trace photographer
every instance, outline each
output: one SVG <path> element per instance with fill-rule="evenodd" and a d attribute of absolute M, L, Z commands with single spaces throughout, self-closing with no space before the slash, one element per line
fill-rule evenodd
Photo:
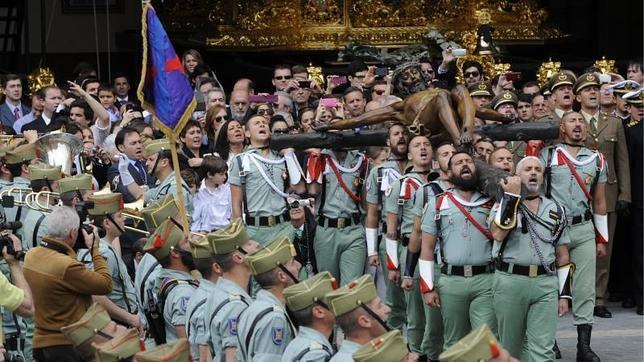
<path fill-rule="evenodd" d="M 11 282 L 2 274 L 0 274 L 0 306 L 20 316 L 29 318 L 33 316 L 34 312 L 34 306 L 30 288 L 23 274 L 19 261 L 24 254 L 22 250 L 21 240 L 14 235 L 4 232 L 0 238 L 0 248 L 2 257 L 9 267 L 12 281 Z M 24 339 L 21 341 L 19 333 L 8 334 L 3 338 L 2 330 L 0 327 L 0 361 L 5 361 L 5 353 L 17 352 L 21 350 L 24 345 Z M 2 342 L 4 338 L 4 347 Z"/>
<path fill-rule="evenodd" d="M 106 295 L 112 291 L 112 279 L 105 260 L 101 255 L 99 249 L 99 236 L 96 228 L 89 234 L 83 229 L 79 230 L 80 220 L 76 211 L 68 206 L 56 207 L 48 217 L 48 233 L 41 244 L 28 252 L 24 262 L 25 278 L 33 288 L 34 294 L 35 315 L 34 354 L 36 361 L 81 361 L 80 357 L 66 337 L 61 333 L 61 327 L 74 323 L 85 313 L 92 303 L 92 295 Z M 87 269 L 82 263 L 76 260 L 76 255 L 73 249 L 80 231 L 83 236 L 83 240 L 86 246 L 91 252 L 94 270 Z"/>

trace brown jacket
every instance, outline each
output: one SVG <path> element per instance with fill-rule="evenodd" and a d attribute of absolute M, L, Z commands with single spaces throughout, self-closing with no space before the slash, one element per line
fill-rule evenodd
<path fill-rule="evenodd" d="M 81 262 L 77 261 L 75 252 L 65 243 L 48 238 L 42 239 L 60 251 L 43 246 L 39 246 L 32 249 L 26 254 L 24 265 L 24 275 L 32 290 L 35 308 L 35 332 L 33 340 L 33 348 L 39 348 L 72 344 L 60 331 L 61 327 L 68 325 L 79 320 L 92 303 L 92 295 L 105 295 L 111 292 L 112 284 L 110 273 L 105 261 L 96 248 L 96 252 L 92 253 L 94 271 L 85 267 Z"/>
<path fill-rule="evenodd" d="M 614 212 L 616 203 L 619 200 L 631 202 L 631 191 L 629 161 L 629 157 L 626 143 L 624 127 L 618 118 L 600 112 L 597 124 L 597 133 L 593 135 L 589 126 L 585 144 L 590 149 L 598 150 L 604 155 L 608 165 L 608 178 L 606 186 L 606 204 L 608 212 Z"/>

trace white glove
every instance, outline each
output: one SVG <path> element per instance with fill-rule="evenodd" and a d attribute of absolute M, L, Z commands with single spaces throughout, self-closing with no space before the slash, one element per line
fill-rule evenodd
<path fill-rule="evenodd" d="M 118 168 L 121 182 L 126 186 L 130 184 L 135 182 L 135 181 L 129 170 L 129 158 L 123 153 L 119 153 L 118 158 L 119 159 Z"/>

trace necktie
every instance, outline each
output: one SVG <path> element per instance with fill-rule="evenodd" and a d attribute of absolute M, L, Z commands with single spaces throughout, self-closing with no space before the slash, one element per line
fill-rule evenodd
<path fill-rule="evenodd" d="M 142 180 L 144 184 L 147 184 L 147 174 L 140 160 L 135 162 L 135 167 L 137 168 Z"/>
<path fill-rule="evenodd" d="M 596 135 L 597 133 L 597 121 L 593 116 L 590 120 L 590 130 L 591 134 Z"/>
<path fill-rule="evenodd" d="M 19 108 L 17 107 L 15 108 L 14 109 L 14 116 L 15 120 L 17 120 L 21 117 Z"/>

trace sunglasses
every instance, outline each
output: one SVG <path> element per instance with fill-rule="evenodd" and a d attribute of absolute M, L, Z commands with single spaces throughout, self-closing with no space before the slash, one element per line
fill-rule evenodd
<path fill-rule="evenodd" d="M 383 95 L 385 92 L 385 90 L 377 89 L 379 90 L 374 90 L 374 94 L 375 93 L 378 95 Z"/>
<path fill-rule="evenodd" d="M 215 121 L 218 122 L 227 121 L 231 119 L 228 115 L 223 115 L 225 116 L 217 116 L 215 117 Z"/>
<path fill-rule="evenodd" d="M 422 71 L 424 74 L 432 74 L 436 73 L 432 70 L 426 70 Z"/>
<path fill-rule="evenodd" d="M 267 109 L 258 109 L 257 111 L 257 115 L 263 116 L 264 115 L 273 115 L 274 113 L 273 109 L 269 109 L 271 108 Z"/>
<path fill-rule="evenodd" d="M 477 71 L 472 71 L 474 72 L 465 72 L 464 75 L 465 78 L 473 77 L 477 77 L 481 74 Z"/>
<path fill-rule="evenodd" d="M 272 131 L 274 135 L 275 134 L 288 134 L 289 132 L 289 130 L 287 129 L 276 129 Z"/>
<path fill-rule="evenodd" d="M 613 89 L 607 88 L 609 89 L 600 89 L 600 93 L 603 94 L 607 95 L 612 94 L 613 94 Z"/>
<path fill-rule="evenodd" d="M 288 80 L 292 79 L 292 76 L 275 76 L 274 79 L 277 80 Z"/>

